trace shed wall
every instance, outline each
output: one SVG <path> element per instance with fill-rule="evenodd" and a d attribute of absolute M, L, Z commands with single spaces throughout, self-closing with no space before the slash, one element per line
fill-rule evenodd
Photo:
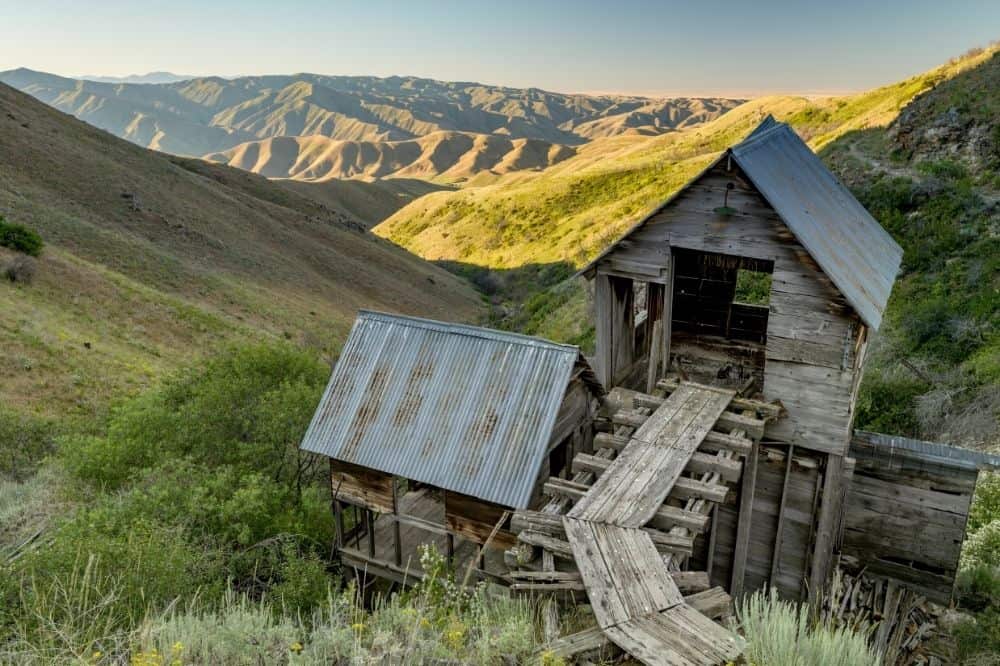
<path fill-rule="evenodd" d="M 947 604 L 951 597 L 968 515 L 978 473 L 975 468 L 964 468 L 924 459 L 914 454 L 897 450 L 889 451 L 855 440 L 850 453 L 856 458 L 855 472 L 850 487 L 845 515 L 842 551 L 846 562 L 866 569 L 868 574 L 895 579 L 915 589 L 932 600 Z"/>

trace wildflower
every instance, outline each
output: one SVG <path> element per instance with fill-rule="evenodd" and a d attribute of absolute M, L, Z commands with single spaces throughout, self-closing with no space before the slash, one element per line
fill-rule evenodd
<path fill-rule="evenodd" d="M 365 624 L 359 622 L 351 625 L 351 627 L 355 632 L 359 634 L 363 632 L 365 628 Z"/>
<path fill-rule="evenodd" d="M 432 625 L 428 618 L 424 617 L 423 616 L 420 620 L 420 627 L 425 629 L 429 629 Z"/>
<path fill-rule="evenodd" d="M 100 659 L 101 658 L 103 654 L 101 651 L 97 650 L 92 655 L 92 660 L 96 661 Z"/>
<path fill-rule="evenodd" d="M 171 649 L 172 654 L 179 654 L 183 649 L 183 644 L 179 641 L 174 643 Z"/>
<path fill-rule="evenodd" d="M 289 646 L 289 648 L 293 653 L 298 654 L 302 652 L 304 646 L 300 642 L 296 641 Z"/>

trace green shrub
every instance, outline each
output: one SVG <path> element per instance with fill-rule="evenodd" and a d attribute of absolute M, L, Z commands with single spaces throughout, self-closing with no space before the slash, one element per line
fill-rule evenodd
<path fill-rule="evenodd" d="M 765 666 L 876 666 L 881 661 L 868 645 L 868 629 L 862 626 L 856 630 L 810 625 L 808 607 L 780 600 L 773 588 L 770 592 L 759 591 L 740 601 L 737 612 L 740 625 L 748 644 L 744 655 L 749 663 Z"/>
<path fill-rule="evenodd" d="M 171 378 L 163 386 L 120 406 L 113 414 L 105 437 L 72 438 L 59 447 L 70 471 L 80 480 L 98 487 L 113 489 L 122 487 L 139 472 L 182 457 L 207 467 L 230 465 L 242 471 L 251 471 L 277 480 L 298 492 L 306 483 L 321 476 L 321 467 L 315 457 L 301 452 L 298 448 L 328 376 L 328 369 L 312 355 L 283 344 L 241 346 Z"/>
<path fill-rule="evenodd" d="M 83 510 L 52 531 L 50 540 L 44 547 L 30 551 L 0 573 L 10 581 L 0 626 L 13 627 L 13 636 L 27 645 L 42 646 L 47 650 L 73 652 L 83 654 L 102 650 L 101 641 L 137 626 L 148 612 L 161 610 L 178 597 L 192 597 L 196 591 L 221 579 L 212 553 L 190 543 L 181 529 L 147 521 L 118 525 L 101 511 Z"/>
<path fill-rule="evenodd" d="M 35 257 L 41 254 L 44 244 L 38 233 L 22 225 L 7 222 L 0 215 L 0 246 Z"/>
<path fill-rule="evenodd" d="M 975 612 L 983 611 L 993 606 L 1000 606 L 1000 562 L 990 564 L 980 564 L 961 570 L 956 578 L 956 597 L 960 607 Z"/>
<path fill-rule="evenodd" d="M 0 478 L 5 477 L 17 480 L 24 480 L 34 473 L 43 459 L 55 450 L 56 424 L 49 420 L 31 416 L 0 406 Z"/>
<path fill-rule="evenodd" d="M 914 436 L 919 430 L 915 404 L 916 397 L 924 393 L 928 387 L 916 380 L 894 378 L 870 373 L 864 378 L 858 397 L 857 405 L 856 428 L 878 432 Z"/>
<path fill-rule="evenodd" d="M 976 485 L 975 493 L 970 510 L 967 526 L 967 531 L 974 532 L 995 520 L 1000 519 L 1000 472 L 986 472 L 981 474 Z"/>
<path fill-rule="evenodd" d="M 1000 562 L 1000 517 L 980 527 L 974 532 L 969 532 L 962 549 L 961 560 L 963 568 L 982 565 L 995 566 Z"/>

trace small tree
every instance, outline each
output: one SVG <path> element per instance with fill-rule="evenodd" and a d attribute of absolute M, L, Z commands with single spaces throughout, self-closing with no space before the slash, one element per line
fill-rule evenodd
<path fill-rule="evenodd" d="M 31 256 L 36 257 L 41 254 L 44 244 L 38 233 L 22 225 L 8 222 L 0 215 L 0 245 Z"/>

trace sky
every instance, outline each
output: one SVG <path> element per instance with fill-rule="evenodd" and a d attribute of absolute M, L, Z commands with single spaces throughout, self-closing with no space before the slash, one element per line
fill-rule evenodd
<path fill-rule="evenodd" d="M 164 70 L 188 75 L 232 75 L 308 72 L 351 75 L 409 75 L 568 92 L 748 96 L 778 93 L 818 94 L 851 92 L 893 82 L 935 66 L 972 48 L 1000 38 L 1000 0 L 836 0 L 728 0 L 561 2 L 532 1 L 384 2 L 217 0 L 128 1 L 0 0 L 0 70 L 24 67 L 70 76 L 88 75 L 117 76 Z"/>

